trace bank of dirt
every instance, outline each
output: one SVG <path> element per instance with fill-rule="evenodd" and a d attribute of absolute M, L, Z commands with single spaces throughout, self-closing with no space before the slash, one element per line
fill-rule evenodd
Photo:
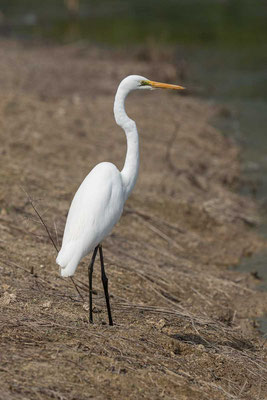
<path fill-rule="evenodd" d="M 114 95 L 118 82 L 128 74 L 137 73 L 152 79 L 180 83 L 185 68 L 148 51 L 117 53 L 84 45 L 54 47 L 29 45 L 1 40 L 0 45 L 0 153 L 0 272 L 1 340 L 0 363 L 1 399 L 191 399 L 266 399 L 266 348 L 256 329 L 255 318 L 266 311 L 266 294 L 255 290 L 256 278 L 227 269 L 266 245 L 250 229 L 257 219 L 255 204 L 234 192 L 239 178 L 239 150 L 232 140 L 223 136 L 210 122 L 222 109 L 214 104 L 189 96 L 180 96 L 171 92 L 140 92 L 132 94 L 127 101 L 127 112 L 137 123 L 140 135 L 141 165 L 137 186 L 128 201 L 122 219 L 103 244 L 115 326 L 108 327 L 98 262 L 95 268 L 94 285 L 94 325 L 88 325 L 87 268 L 89 257 L 82 261 L 74 277 L 86 301 L 81 301 L 70 281 L 61 279 L 55 261 L 56 254 L 25 193 L 29 193 L 59 246 L 70 201 L 79 184 L 96 163 L 109 160 L 122 168 L 126 149 L 125 135 L 115 124 L 112 112 Z"/>

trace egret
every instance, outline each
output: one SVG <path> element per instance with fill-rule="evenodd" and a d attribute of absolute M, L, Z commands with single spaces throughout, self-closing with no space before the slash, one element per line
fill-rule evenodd
<path fill-rule="evenodd" d="M 100 256 L 101 270 L 101 276 L 105 297 L 109 321 L 109 325 L 113 325 L 108 290 L 108 281 L 105 271 L 102 246 L 101 242 L 111 231 L 122 215 L 124 204 L 135 186 L 139 168 L 139 139 L 136 124 L 126 113 L 124 104 L 127 96 L 132 90 L 162 88 L 180 90 L 185 88 L 181 86 L 152 81 L 144 77 L 136 75 L 130 75 L 121 81 L 116 92 L 114 104 L 114 115 L 116 123 L 124 130 L 127 141 L 127 151 L 124 166 L 120 172 L 114 164 L 107 162 L 102 162 L 95 166 L 82 182 L 73 199 L 67 217 L 61 249 L 56 260 L 61 268 L 61 277 L 72 277 L 81 259 L 93 250 L 92 258 L 88 268 L 89 290 L 89 322 L 93 323 L 92 296 L 92 278 L 95 259 L 98 251 Z"/>

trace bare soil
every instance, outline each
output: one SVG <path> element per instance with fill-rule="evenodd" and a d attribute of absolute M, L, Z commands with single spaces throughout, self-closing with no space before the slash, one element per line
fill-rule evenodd
<path fill-rule="evenodd" d="M 59 247 L 70 202 L 81 181 L 96 163 L 109 160 L 122 168 L 127 144 L 124 135 L 115 124 L 112 112 L 114 95 L 118 82 L 128 74 L 138 73 L 151 79 L 181 83 L 180 77 L 184 74 L 184 64 L 173 64 L 171 55 L 147 50 L 122 52 L 99 49 L 81 44 L 61 47 L 27 44 L 1 40 L 0 45 L 0 233 L 0 307 L 1 344 L 0 351 L 0 399 L 52 399 L 65 400 L 102 399 L 175 399 L 184 400 L 217 399 L 267 399 L 266 346 L 258 332 L 255 318 L 266 312 L 266 294 L 255 290 L 256 280 L 254 276 L 239 273 L 227 267 L 237 265 L 241 257 L 250 255 L 267 245 L 250 228 L 257 222 L 257 209 L 251 200 L 240 197 L 235 191 L 239 178 L 239 149 L 232 140 L 223 136 L 210 124 L 213 118 L 225 110 L 214 104 L 189 96 L 182 96 L 163 91 L 135 93 L 127 100 L 127 111 L 139 127 L 141 150 L 141 167 L 137 186 L 127 203 L 123 217 L 103 246 L 115 325 L 108 327 L 98 262 L 95 268 L 94 285 L 94 325 L 88 325 L 87 257 L 81 263 L 74 277 L 85 300 L 79 297 L 69 279 L 61 279 L 55 262 L 56 254 L 25 193 L 29 193 Z"/>

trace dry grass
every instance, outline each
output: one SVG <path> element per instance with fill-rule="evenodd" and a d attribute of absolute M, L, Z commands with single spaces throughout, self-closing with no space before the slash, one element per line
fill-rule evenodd
<path fill-rule="evenodd" d="M 20 44 L 2 41 L 0 49 L 1 63 L 0 133 L 1 137 L 0 200 L 1 343 L 0 362 L 1 398 L 6 399 L 178 399 L 266 399 L 266 347 L 255 329 L 253 318 L 266 311 L 266 294 L 254 291 L 255 279 L 251 276 L 243 275 L 225 268 L 237 263 L 242 256 L 251 254 L 266 245 L 249 228 L 256 220 L 254 203 L 240 197 L 233 191 L 239 176 L 238 149 L 231 140 L 223 137 L 210 124 L 211 118 L 219 111 L 217 106 L 193 98 L 158 92 L 129 98 L 127 108 L 139 127 L 141 143 L 141 169 L 138 184 L 126 207 L 123 217 L 111 236 L 105 240 L 104 249 L 115 327 L 108 327 L 99 270 L 95 267 L 94 286 L 94 325 L 88 326 L 88 287 L 86 278 L 87 258 L 78 268 L 75 281 L 85 300 L 81 300 L 70 281 L 61 279 L 55 264 L 55 252 L 23 189 L 27 191 L 48 227 L 56 246 L 60 245 L 66 215 L 72 195 L 83 178 L 95 163 L 108 159 L 122 167 L 126 139 L 113 122 L 112 103 L 117 82 L 129 73 L 139 73 L 154 79 L 165 80 L 162 71 L 178 71 L 167 61 L 163 64 L 153 56 L 153 62 L 86 47 L 24 47 Z"/>

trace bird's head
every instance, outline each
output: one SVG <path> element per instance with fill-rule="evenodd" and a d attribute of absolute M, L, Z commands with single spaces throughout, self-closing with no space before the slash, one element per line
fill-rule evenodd
<path fill-rule="evenodd" d="M 124 79 L 123 80 L 120 85 L 122 87 L 127 91 L 129 91 L 141 89 L 147 89 L 152 90 L 158 88 L 166 89 L 181 90 L 185 89 L 184 87 L 177 85 L 175 85 L 153 81 L 152 81 L 142 76 L 136 75 L 132 75 L 128 76 Z"/>

